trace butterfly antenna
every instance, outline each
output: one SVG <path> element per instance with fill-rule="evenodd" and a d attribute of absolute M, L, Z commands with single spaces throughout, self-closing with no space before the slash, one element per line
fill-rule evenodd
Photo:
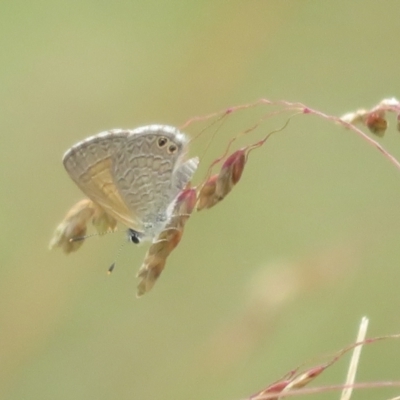
<path fill-rule="evenodd" d="M 134 242 L 132 243 L 139 244 L 140 242 L 140 234 L 132 229 L 128 229 L 127 232 L 127 242 Z M 107 273 L 110 274 L 112 273 L 116 265 L 116 262 L 120 254 L 122 249 L 126 243 L 126 242 L 123 242 L 119 248 L 116 255 L 115 260 L 110 266 L 108 269 Z"/>
<path fill-rule="evenodd" d="M 69 242 L 73 242 L 82 241 L 89 238 L 97 236 L 102 236 L 106 234 L 113 233 L 117 232 L 119 230 L 110 230 L 100 233 L 97 232 L 92 234 L 80 236 L 73 237 L 69 239 Z"/>
<path fill-rule="evenodd" d="M 69 239 L 69 242 L 75 242 L 82 241 L 88 238 L 94 237 L 95 236 L 99 236 L 99 233 L 92 233 L 94 234 L 79 236 L 73 237 Z"/>
<path fill-rule="evenodd" d="M 123 242 L 119 248 L 116 255 L 114 262 L 111 264 L 107 271 L 108 274 L 110 275 L 113 271 L 116 265 L 116 262 L 120 254 L 122 249 L 124 246 L 126 242 Z"/>
<path fill-rule="evenodd" d="M 101 236 L 105 234 L 111 233 L 115 233 L 117 231 L 106 231 L 106 232 L 99 234 L 101 233 L 95 233 L 88 235 L 79 236 L 75 237 L 69 239 L 69 242 L 75 242 L 82 241 L 89 238 L 97 236 Z M 125 243 L 123 243 L 119 249 L 115 260 L 110 266 L 108 269 L 108 274 L 111 274 L 115 267 L 116 261 L 120 252 L 122 248 Z"/>

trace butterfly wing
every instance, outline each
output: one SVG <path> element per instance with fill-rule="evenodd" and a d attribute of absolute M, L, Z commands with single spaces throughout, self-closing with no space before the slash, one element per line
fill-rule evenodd
<path fill-rule="evenodd" d="M 198 167 L 199 161 L 198 157 L 194 157 L 186 161 L 178 166 L 174 172 L 173 176 L 171 192 L 173 198 L 176 198 L 179 194 L 187 185 L 189 183 Z"/>
<path fill-rule="evenodd" d="M 176 197 L 183 180 L 187 179 L 188 172 L 193 168 L 193 162 L 187 165 L 181 170 L 181 161 L 186 151 L 187 138 L 175 128 L 161 125 L 152 125 L 132 130 L 127 138 L 123 152 L 117 152 L 113 158 L 113 174 L 120 194 L 130 210 L 134 210 L 143 222 L 148 237 L 153 237 L 166 223 L 169 217 L 167 210 Z M 179 170 L 179 180 L 175 180 L 175 170 Z"/>
<path fill-rule="evenodd" d="M 72 179 L 85 194 L 92 200 L 98 204 L 110 215 L 122 223 L 138 232 L 143 232 L 143 225 L 140 219 L 125 202 L 121 196 L 115 182 L 112 171 L 113 167 L 113 158 L 120 148 L 124 147 L 131 131 L 127 130 L 113 130 L 104 132 L 84 140 L 75 145 L 64 154 L 63 161 L 64 165 L 68 173 Z"/>

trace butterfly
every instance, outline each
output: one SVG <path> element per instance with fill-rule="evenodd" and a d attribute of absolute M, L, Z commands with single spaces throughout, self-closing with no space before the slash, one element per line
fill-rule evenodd
<path fill-rule="evenodd" d="M 163 230 L 171 218 L 177 196 L 188 184 L 196 171 L 199 161 L 197 157 L 186 160 L 189 139 L 176 128 L 164 125 L 149 125 L 132 130 L 114 129 L 90 137 L 72 146 L 63 156 L 63 164 L 70 177 L 90 200 L 104 211 L 106 215 L 127 226 L 132 241 L 152 240 Z"/>

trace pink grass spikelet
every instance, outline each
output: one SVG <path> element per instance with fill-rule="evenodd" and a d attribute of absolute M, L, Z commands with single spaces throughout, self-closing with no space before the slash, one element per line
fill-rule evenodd
<path fill-rule="evenodd" d="M 186 189 L 180 193 L 176 201 L 172 218 L 165 228 L 155 239 L 147 252 L 144 260 L 138 272 L 137 276 L 140 280 L 137 289 L 137 296 L 139 297 L 151 290 L 164 268 L 166 263 L 167 258 L 181 240 L 183 233 L 184 227 L 195 207 L 196 201 L 196 193 L 195 189 Z"/>
<path fill-rule="evenodd" d="M 104 212 L 102 208 L 90 200 L 88 199 L 83 199 L 74 205 L 68 212 L 56 229 L 49 245 L 50 249 L 57 247 L 61 247 L 66 254 L 76 251 L 82 246 L 87 230 L 87 226 L 90 221 L 92 223 L 100 235 L 108 231 L 114 231 L 116 228 L 116 220 Z"/>
<path fill-rule="evenodd" d="M 246 160 L 246 149 L 240 149 L 231 154 L 224 162 L 218 175 L 211 176 L 203 185 L 199 191 L 197 203 L 197 212 L 205 208 L 211 208 L 225 198 L 227 194 L 229 194 L 233 188 L 239 181 L 243 172 Z"/>
<path fill-rule="evenodd" d="M 388 124 L 385 118 L 384 117 L 384 113 L 382 112 L 371 112 L 373 113 L 369 113 L 366 117 L 366 122 L 365 120 L 366 125 L 370 131 L 372 133 L 380 137 L 383 137 L 385 133 L 388 126 Z"/>

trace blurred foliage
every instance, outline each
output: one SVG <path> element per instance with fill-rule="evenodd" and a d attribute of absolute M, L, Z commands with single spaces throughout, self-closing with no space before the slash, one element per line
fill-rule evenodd
<path fill-rule="evenodd" d="M 247 1 L 124 1 L 113 2 L 40 0 L 32 2 L 3 0 L 0 4 L 0 42 L 2 59 L 0 73 L 1 172 L 0 222 L 2 227 L 0 283 L 0 391 L 2 399 L 188 399 L 240 399 L 260 389 L 303 361 L 340 348 L 352 341 L 362 314 L 371 319 L 370 335 L 399 332 L 400 228 L 397 211 L 400 195 L 400 173 L 377 151 L 349 132 L 314 118 L 300 118 L 251 156 L 240 183 L 223 203 L 191 217 L 181 244 L 169 258 L 167 267 L 153 291 L 140 300 L 135 299 L 136 275 L 147 247 L 124 246 L 113 276 L 105 274 L 125 236 L 121 233 L 89 240 L 78 253 L 66 256 L 60 251 L 48 252 L 47 245 L 53 230 L 68 208 L 82 196 L 63 169 L 60 157 L 73 143 L 102 130 L 119 127 L 132 128 L 152 122 L 179 125 L 192 116 L 205 114 L 263 97 L 299 101 L 337 116 L 360 107 L 369 107 L 385 97 L 400 95 L 398 72 L 400 57 L 394 44 L 400 33 L 398 1 Z M 266 335 L 257 336 L 257 343 L 223 370 L 204 360 L 204 350 L 221 326 L 228 324 L 246 307 L 243 293 L 261 270 L 284 263 L 295 264 L 342 246 L 357 256 L 343 261 L 348 270 L 330 285 L 299 292 L 273 319 Z M 368 347 L 362 357 L 358 380 L 396 379 L 400 367 L 397 342 Z M 211 159 L 219 154 L 231 136 L 228 123 L 207 154 Z M 391 127 L 383 140 L 385 147 L 400 158 L 399 135 Z M 318 382 L 343 382 L 345 369 L 335 368 Z M 361 392 L 352 398 L 375 398 L 374 393 Z M 255 140 L 276 126 L 265 126 Z M 200 154 L 203 148 L 194 143 L 192 152 Z M 342 253 L 332 258 L 342 260 Z"/>

